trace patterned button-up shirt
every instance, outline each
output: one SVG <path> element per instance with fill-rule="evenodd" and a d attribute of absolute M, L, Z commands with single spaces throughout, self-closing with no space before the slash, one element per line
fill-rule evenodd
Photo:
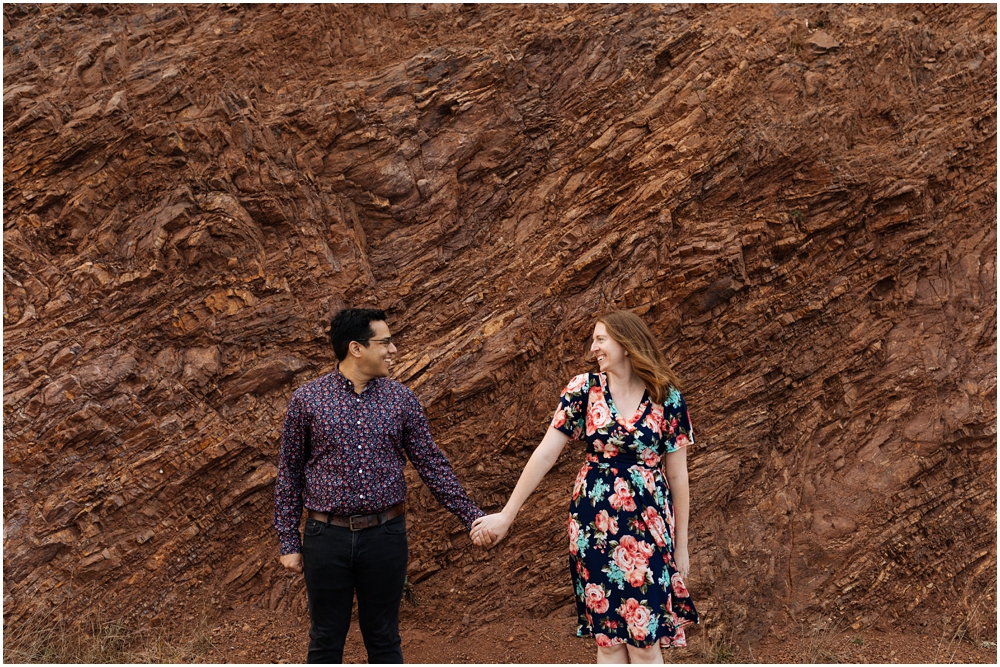
<path fill-rule="evenodd" d="M 422 408 L 415 394 L 400 383 L 387 378 L 373 378 L 359 395 L 352 382 L 336 370 L 301 386 L 291 397 L 284 422 L 275 487 L 275 525 L 282 555 L 301 552 L 299 524 L 303 508 L 344 516 L 381 512 L 405 500 L 406 486 L 403 472 L 407 456 L 437 500 L 460 519 L 467 528 L 483 513 L 467 495 L 444 454 L 434 443 Z"/>

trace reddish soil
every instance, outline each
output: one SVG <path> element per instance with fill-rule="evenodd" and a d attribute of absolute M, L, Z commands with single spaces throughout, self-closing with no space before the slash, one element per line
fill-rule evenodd
<path fill-rule="evenodd" d="M 664 650 L 665 662 L 682 663 L 750 662 L 763 663 L 955 663 L 997 663 L 996 642 L 956 637 L 953 628 L 943 627 L 932 633 L 841 630 L 808 632 L 790 627 L 764 638 L 756 647 L 740 646 L 710 640 L 701 627 L 690 630 L 688 648 Z M 404 601 L 401 613 L 402 648 L 407 663 L 593 663 L 596 650 L 592 640 L 575 637 L 575 610 L 570 604 L 542 619 L 506 618 L 489 623 L 443 624 L 435 620 L 434 605 L 443 604 L 447 596 L 422 589 L 416 596 L 416 605 Z M 202 659 L 210 663 L 291 663 L 304 661 L 308 639 L 308 618 L 276 617 L 263 610 L 248 606 L 237 606 L 226 612 L 212 630 L 213 649 Z M 346 663 L 366 663 L 366 655 L 356 619 L 349 633 L 344 658 Z"/>

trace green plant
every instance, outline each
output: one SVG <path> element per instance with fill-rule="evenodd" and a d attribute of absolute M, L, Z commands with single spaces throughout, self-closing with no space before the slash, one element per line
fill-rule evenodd
<path fill-rule="evenodd" d="M 728 664 L 736 662 L 736 654 L 733 647 L 729 645 L 722 645 L 717 648 L 715 652 L 711 656 L 710 662 L 714 664 Z"/>
<path fill-rule="evenodd" d="M 418 606 L 413 585 L 408 576 L 404 577 L 403 596 L 406 601 L 413 606 Z"/>
<path fill-rule="evenodd" d="M 702 661 L 709 664 L 728 664 L 738 662 L 738 650 L 732 640 L 732 636 L 728 637 L 719 632 L 713 632 L 709 629 L 706 633 L 705 640 L 697 643 Z"/>
<path fill-rule="evenodd" d="M 850 639 L 850 644 L 857 646 L 863 646 L 865 642 L 864 638 L 860 635 L 856 635 Z"/>

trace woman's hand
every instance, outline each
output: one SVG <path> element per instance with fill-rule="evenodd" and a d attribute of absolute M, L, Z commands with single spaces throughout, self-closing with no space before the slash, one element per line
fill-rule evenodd
<path fill-rule="evenodd" d="M 688 551 L 686 546 L 675 546 L 674 554 L 674 558 L 677 569 L 683 580 L 688 577 L 690 566 Z"/>
<path fill-rule="evenodd" d="M 474 522 L 470 535 L 473 541 L 477 546 L 486 547 L 491 547 L 498 543 L 504 538 L 508 531 L 511 524 L 511 520 L 501 513 L 481 517 Z"/>

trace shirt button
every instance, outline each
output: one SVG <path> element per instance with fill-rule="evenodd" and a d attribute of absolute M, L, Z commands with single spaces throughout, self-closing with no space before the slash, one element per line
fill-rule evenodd
<path fill-rule="evenodd" d="M 358 445 L 358 449 L 362 449 L 362 445 Z"/>
<path fill-rule="evenodd" d="M 361 474 L 363 473 L 363 469 L 359 469 L 358 471 L 360 475 Z"/>
<path fill-rule="evenodd" d="M 358 426 L 359 424 L 360 426 L 361 421 L 360 423 L 360 420 L 356 422 Z"/>
<path fill-rule="evenodd" d="M 360 498 L 363 499 L 364 499 L 365 495 L 364 497 L 364 494 L 360 494 Z"/>

